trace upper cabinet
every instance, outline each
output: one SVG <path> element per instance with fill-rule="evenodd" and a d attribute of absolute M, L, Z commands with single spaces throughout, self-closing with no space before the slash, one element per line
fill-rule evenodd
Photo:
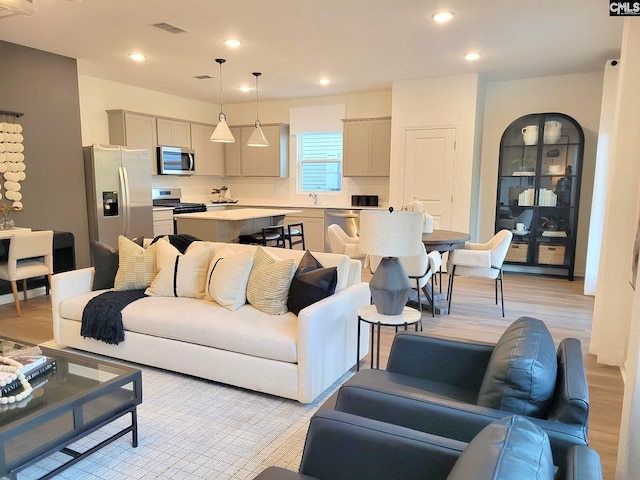
<path fill-rule="evenodd" d="M 108 110 L 109 142 L 114 145 L 119 145 L 133 147 L 147 148 L 151 149 L 152 169 L 153 174 L 157 174 L 156 147 L 158 143 L 157 140 L 156 117 L 120 110 Z"/>
<path fill-rule="evenodd" d="M 191 140 L 191 147 L 194 151 L 196 160 L 195 165 L 195 175 L 223 176 L 223 151 L 222 144 L 214 142 L 209 140 L 215 128 L 213 125 L 199 124 L 190 124 Z"/>
<path fill-rule="evenodd" d="M 512 123 L 504 132 L 501 140 L 497 192 L 496 217 L 496 231 L 505 228 L 512 230 L 514 237 L 506 259 L 507 263 L 536 268 L 523 269 L 544 273 L 551 268 L 565 271 L 569 279 L 573 280 L 584 142 L 583 130 L 573 118 L 561 113 L 542 113 L 523 116 Z"/>
<path fill-rule="evenodd" d="M 251 126 L 241 126 L 229 127 L 236 141 L 232 143 L 224 144 L 225 162 L 225 176 L 262 177 L 287 177 L 289 168 L 288 164 L 289 158 L 288 150 L 289 142 L 289 125 L 283 124 L 262 124 L 262 130 L 269 143 L 269 147 L 253 147 L 247 146 L 247 142 L 255 127 Z"/>
<path fill-rule="evenodd" d="M 370 119 L 344 119 L 343 158 L 343 175 L 347 177 L 352 176 L 390 176 L 391 117 L 382 117 Z"/>
<path fill-rule="evenodd" d="M 158 145 L 167 146 L 171 146 L 187 148 L 192 148 L 191 141 L 191 127 L 190 123 L 172 119 L 158 117 L 156 121 L 157 127 L 157 139 Z"/>

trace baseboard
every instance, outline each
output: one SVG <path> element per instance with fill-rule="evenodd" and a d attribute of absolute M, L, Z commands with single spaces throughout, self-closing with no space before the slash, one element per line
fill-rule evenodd
<path fill-rule="evenodd" d="M 27 298 L 32 298 L 40 296 L 46 295 L 46 287 L 38 287 L 33 289 L 29 289 L 28 292 Z M 7 304 L 13 304 L 14 302 L 13 294 L 5 294 L 0 296 L 0 305 Z M 20 301 L 24 298 L 22 293 L 20 290 L 19 295 Z"/>

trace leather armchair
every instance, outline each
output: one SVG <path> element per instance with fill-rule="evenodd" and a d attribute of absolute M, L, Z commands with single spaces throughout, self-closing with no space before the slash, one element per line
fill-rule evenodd
<path fill-rule="evenodd" d="M 441 338 L 414 333 L 400 332 L 394 338 L 386 371 L 382 370 L 361 370 L 341 386 L 337 394 L 335 409 L 346 412 L 462 441 L 468 442 L 484 427 L 495 420 L 517 412 L 504 408 L 493 408 L 477 403 L 486 376 L 492 376 L 491 357 L 497 347 L 493 344 Z M 579 339 L 564 338 L 550 361 L 557 359 L 557 371 L 556 375 L 542 374 L 550 382 L 551 396 L 540 412 L 526 415 L 529 420 L 546 431 L 549 436 L 555 457 L 564 456 L 572 445 L 587 445 L 588 414 L 589 406 L 588 388 Z M 515 327 L 525 319 L 525 326 L 534 319 L 522 318 L 511 325 Z M 505 387 L 507 393 L 519 388 Z M 530 379 L 531 384 L 541 379 Z M 521 338 L 514 343 L 524 343 Z"/>
<path fill-rule="evenodd" d="M 478 480 L 498 478 L 517 478 L 521 480 L 553 477 L 553 464 L 560 464 L 555 480 L 598 480 L 602 478 L 600 459 L 596 451 L 584 446 L 572 447 L 566 456 L 556 459 L 551 458 L 546 434 L 522 417 L 505 418 L 487 427 L 469 444 L 337 411 L 321 410 L 311 418 L 299 471 L 295 472 L 278 467 L 269 467 L 257 476 L 255 480 L 394 480 L 403 479 L 456 480 L 472 478 Z"/>

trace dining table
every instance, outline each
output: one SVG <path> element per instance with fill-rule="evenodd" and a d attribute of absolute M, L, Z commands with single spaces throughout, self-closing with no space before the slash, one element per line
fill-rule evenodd
<path fill-rule="evenodd" d="M 437 251 L 441 253 L 447 252 L 464 247 L 465 242 L 471 239 L 470 234 L 463 232 L 447 230 L 434 229 L 431 233 L 423 233 L 422 238 L 423 243 L 427 252 Z M 425 286 L 426 294 L 430 304 L 423 304 L 423 309 L 431 310 L 433 304 L 434 313 L 439 314 L 444 314 L 448 313 L 448 302 L 446 296 L 442 291 L 442 268 L 433 274 L 438 273 L 439 289 L 439 293 L 433 292 L 429 283 Z"/>

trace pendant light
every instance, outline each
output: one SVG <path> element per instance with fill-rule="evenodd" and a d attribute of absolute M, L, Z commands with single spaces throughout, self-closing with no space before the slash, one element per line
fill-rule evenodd
<path fill-rule="evenodd" d="M 231 143 L 236 142 L 226 122 L 226 115 L 224 114 L 223 107 L 222 69 L 222 65 L 227 60 L 223 59 L 214 59 L 219 64 L 220 76 L 220 105 L 219 122 L 210 138 L 210 142 Z"/>
<path fill-rule="evenodd" d="M 269 143 L 266 138 L 261 128 L 261 124 L 259 120 L 259 110 L 258 112 L 259 97 L 258 78 L 262 74 L 259 72 L 253 72 L 252 75 L 254 75 L 256 80 L 256 117 L 255 128 L 248 141 L 246 146 L 259 147 L 268 147 Z"/>

